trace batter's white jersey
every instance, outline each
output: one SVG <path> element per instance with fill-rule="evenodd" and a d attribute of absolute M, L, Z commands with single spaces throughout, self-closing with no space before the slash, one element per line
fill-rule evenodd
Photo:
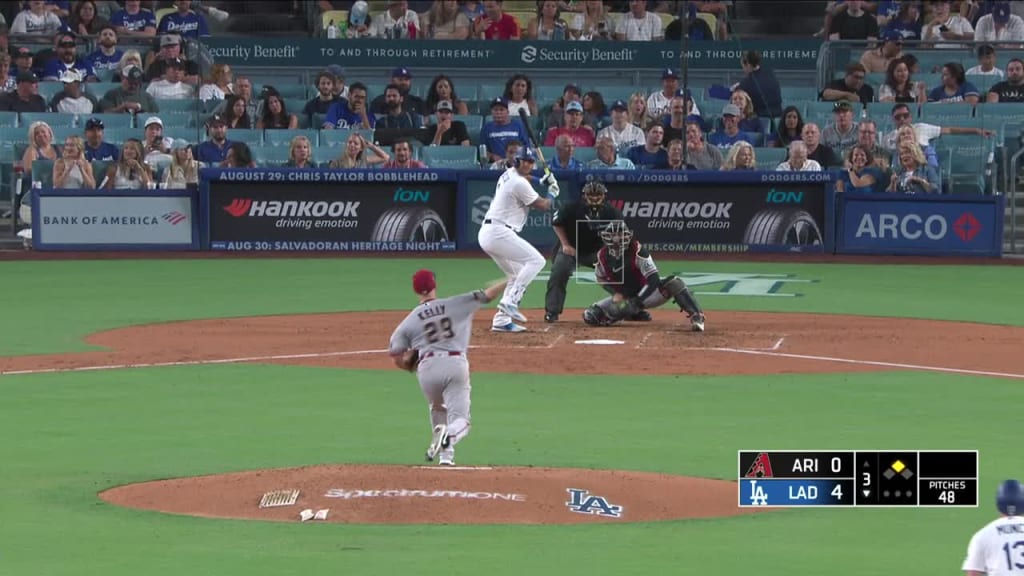
<path fill-rule="evenodd" d="M 527 179 L 519 175 L 515 168 L 509 168 L 499 178 L 494 197 L 485 215 L 485 220 L 489 219 L 497 223 L 509 226 L 517 233 L 522 230 L 531 209 L 530 205 L 540 197 Z"/>
<path fill-rule="evenodd" d="M 966 558 L 963 563 L 962 570 L 981 572 L 991 576 L 1024 576 L 1024 516 L 1009 516 L 996 519 L 974 534 L 969 544 Z"/>

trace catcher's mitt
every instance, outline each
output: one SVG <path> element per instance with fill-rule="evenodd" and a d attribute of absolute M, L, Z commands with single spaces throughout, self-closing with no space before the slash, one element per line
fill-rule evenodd
<path fill-rule="evenodd" d="M 415 372 L 420 360 L 420 355 L 418 350 L 413 349 L 405 352 L 402 358 L 402 362 L 405 369 L 410 372 Z"/>

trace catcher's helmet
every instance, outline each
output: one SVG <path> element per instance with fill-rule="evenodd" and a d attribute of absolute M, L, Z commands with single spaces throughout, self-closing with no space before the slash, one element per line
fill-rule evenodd
<path fill-rule="evenodd" d="M 1024 514 L 1024 488 L 1018 480 L 1010 479 L 1001 483 L 997 491 L 996 500 L 996 504 L 999 511 L 1004 514 L 1011 516 L 1015 516 Z"/>
<path fill-rule="evenodd" d="M 521 162 L 526 161 L 533 163 L 537 161 L 536 153 L 530 146 L 522 146 L 515 155 L 515 164 L 518 168 Z"/>
<path fill-rule="evenodd" d="M 600 232 L 600 236 L 603 242 L 607 247 L 610 254 L 616 256 L 623 252 L 633 239 L 633 233 L 623 220 L 615 220 L 610 223 Z"/>
<path fill-rule="evenodd" d="M 594 212 L 604 204 L 607 193 L 607 188 L 602 182 L 592 181 L 584 185 L 581 191 L 581 195 L 589 208 Z"/>

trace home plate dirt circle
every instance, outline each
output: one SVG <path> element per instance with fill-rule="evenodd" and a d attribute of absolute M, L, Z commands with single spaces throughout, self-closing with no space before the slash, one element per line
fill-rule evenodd
<path fill-rule="evenodd" d="M 293 468 L 262 470 L 152 481 L 113 488 L 99 493 L 101 500 L 120 506 L 201 517 L 301 522 L 301 510 L 328 511 L 322 521 L 342 523 L 428 524 L 560 524 L 635 522 L 718 517 L 754 513 L 759 510 L 738 508 L 736 482 L 646 472 L 561 468 L 485 466 L 459 467 L 380 465 L 324 465 Z M 299 492 L 294 504 L 260 508 L 262 496 L 273 491 Z"/>

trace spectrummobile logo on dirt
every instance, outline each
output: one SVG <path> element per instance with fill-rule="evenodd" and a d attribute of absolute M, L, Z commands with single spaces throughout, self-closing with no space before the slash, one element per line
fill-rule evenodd
<path fill-rule="evenodd" d="M 510 501 L 517 502 L 526 502 L 526 495 L 514 493 L 482 492 L 476 492 L 453 490 L 431 490 L 397 489 L 371 490 L 335 488 L 327 491 L 324 497 L 333 498 L 351 499 L 368 498 L 453 498 Z"/>

